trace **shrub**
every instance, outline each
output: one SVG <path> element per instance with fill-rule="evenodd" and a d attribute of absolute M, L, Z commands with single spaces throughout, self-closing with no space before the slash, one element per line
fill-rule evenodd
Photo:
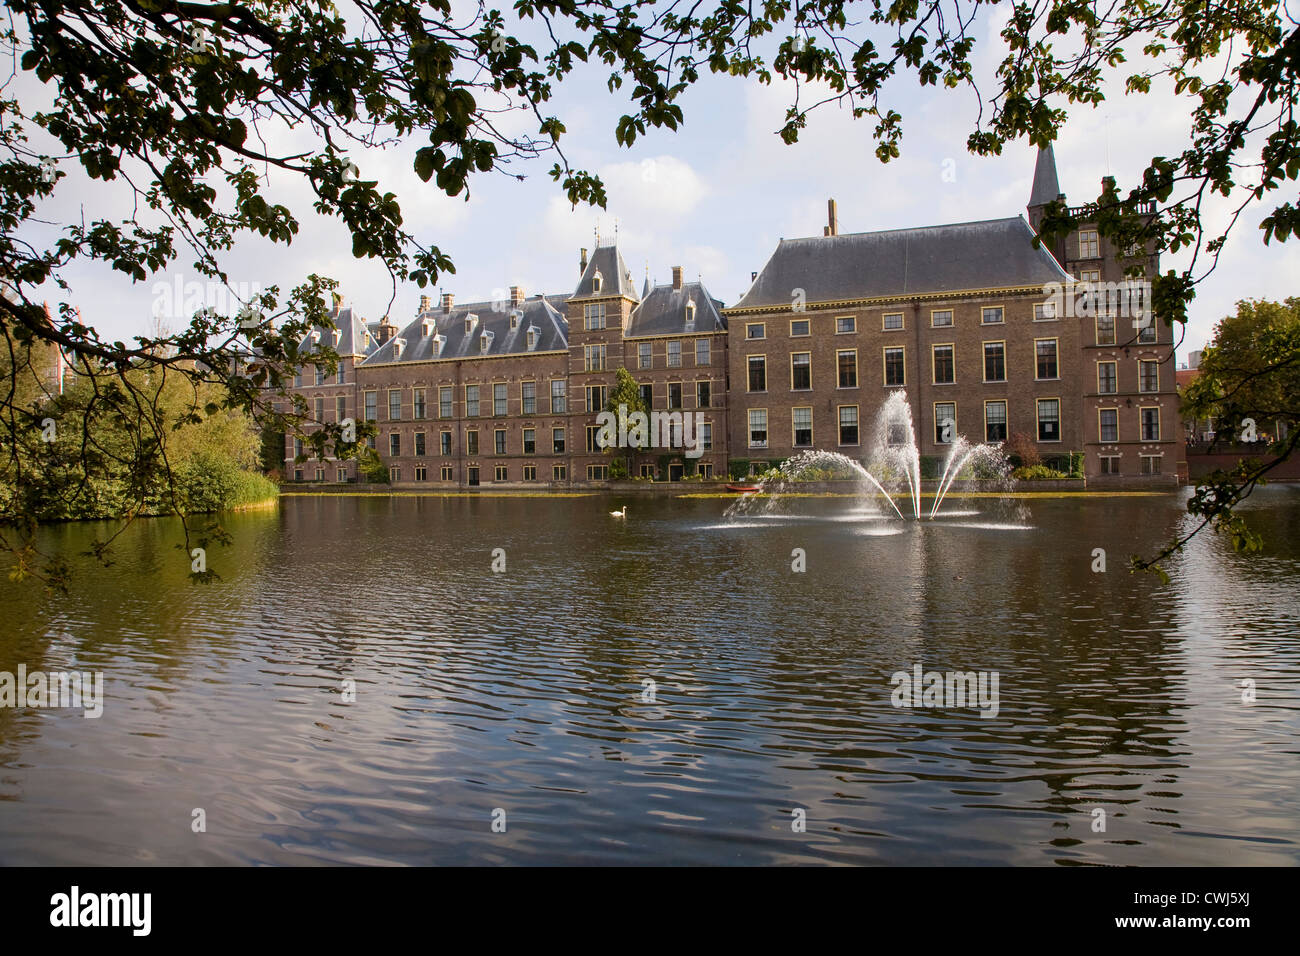
<path fill-rule="evenodd" d="M 1022 480 L 1062 479 L 1069 476 L 1039 463 L 1038 465 L 1017 467 L 1012 473 L 1013 479 Z"/>
<path fill-rule="evenodd" d="M 1004 449 L 1017 467 L 1033 467 L 1043 463 L 1036 444 L 1030 436 L 1022 432 L 1017 432 L 1011 436 L 1005 444 Z"/>
<path fill-rule="evenodd" d="M 629 476 L 629 471 L 626 460 L 621 457 L 616 457 L 611 462 L 609 468 L 609 480 L 626 480 Z"/>
<path fill-rule="evenodd" d="M 365 447 L 359 458 L 359 473 L 363 481 L 378 484 L 387 484 L 391 481 L 388 468 L 375 450 Z"/>

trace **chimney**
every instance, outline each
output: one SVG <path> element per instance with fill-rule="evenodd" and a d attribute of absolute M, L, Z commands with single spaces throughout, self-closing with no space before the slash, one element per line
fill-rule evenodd
<path fill-rule="evenodd" d="M 343 298 L 340 292 L 335 291 L 332 295 L 333 301 L 333 305 L 335 313 L 339 312 L 341 308 Z"/>
<path fill-rule="evenodd" d="M 419 313 L 422 314 L 428 311 L 430 306 L 430 297 L 427 295 L 421 295 L 419 306 Z"/>
<path fill-rule="evenodd" d="M 517 307 L 522 304 L 525 298 L 525 290 L 520 286 L 510 286 L 510 303 L 511 307 Z"/>
<path fill-rule="evenodd" d="M 441 298 L 441 311 L 445 313 L 450 313 L 452 310 L 454 302 L 454 294 L 450 293 L 442 293 Z"/>
<path fill-rule="evenodd" d="M 672 267 L 673 283 L 673 287 L 675 290 L 679 290 L 683 288 L 683 267 L 679 266 Z"/>
<path fill-rule="evenodd" d="M 587 254 L 587 250 L 585 247 L 580 250 L 581 254 L 580 261 L 580 275 L 585 274 L 588 262 Z"/>
<path fill-rule="evenodd" d="M 838 236 L 838 225 L 836 201 L 833 199 L 828 199 L 828 225 L 826 229 L 825 235 L 830 236 Z"/>
<path fill-rule="evenodd" d="M 386 315 L 381 321 L 377 333 L 377 340 L 379 345 L 383 345 L 393 338 L 396 332 L 396 327 L 390 323 L 389 319 Z"/>

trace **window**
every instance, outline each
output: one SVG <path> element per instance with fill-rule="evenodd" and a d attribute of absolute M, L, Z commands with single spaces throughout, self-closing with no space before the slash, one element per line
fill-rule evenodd
<path fill-rule="evenodd" d="M 593 273 L 593 292 L 600 292 L 603 284 L 603 276 L 598 270 Z"/>
<path fill-rule="evenodd" d="M 711 365 L 711 343 L 709 339 L 697 339 L 695 342 L 695 360 L 696 366 L 707 366 Z"/>
<path fill-rule="evenodd" d="M 856 316 L 841 316 L 836 318 L 836 334 L 847 334 L 856 332 Z"/>
<path fill-rule="evenodd" d="M 296 373 L 293 378 L 293 387 L 297 388 L 303 386 L 302 377 L 301 373 Z M 300 475 L 297 480 L 301 480 Z"/>
<path fill-rule="evenodd" d="M 1139 392 L 1159 392 L 1159 362 L 1144 360 L 1139 362 Z"/>
<path fill-rule="evenodd" d="M 315 473 L 314 477 L 316 481 L 324 482 L 325 476 L 325 469 L 322 467 L 318 467 L 315 469 Z"/>
<path fill-rule="evenodd" d="M 524 428 L 522 434 L 523 453 L 528 456 L 536 453 L 536 430 L 532 428 Z"/>
<path fill-rule="evenodd" d="M 952 384 L 955 380 L 955 374 L 954 345 L 934 345 L 932 349 L 933 380 L 935 384 Z"/>
<path fill-rule="evenodd" d="M 427 413 L 426 392 L 425 388 L 415 388 L 413 391 L 413 417 L 418 420 L 426 418 Z"/>
<path fill-rule="evenodd" d="M 366 421 L 377 421 L 377 392 L 369 391 L 364 394 L 365 418 Z"/>
<path fill-rule="evenodd" d="M 454 481 L 453 474 L 454 476 L 453 466 L 445 465 L 440 467 L 440 480 L 446 482 Z"/>
<path fill-rule="evenodd" d="M 1098 393 L 1103 394 L 1115 394 L 1117 390 L 1117 363 L 1113 361 L 1098 362 Z"/>
<path fill-rule="evenodd" d="M 1112 475 L 1120 473 L 1120 456 L 1100 456 L 1101 475 Z"/>
<path fill-rule="evenodd" d="M 810 447 L 813 441 L 812 422 L 812 407 L 795 407 L 792 411 L 793 447 Z"/>
<path fill-rule="evenodd" d="M 587 467 L 587 480 L 600 481 L 607 480 L 608 474 L 608 465 L 589 464 Z"/>
<path fill-rule="evenodd" d="M 1058 378 L 1057 339 L 1035 339 L 1036 367 L 1036 379 L 1041 380 L 1054 379 Z"/>
<path fill-rule="evenodd" d="M 444 431 L 440 433 L 440 454 L 443 456 L 450 456 L 452 452 L 452 433 L 449 431 Z"/>
<path fill-rule="evenodd" d="M 1104 443 L 1118 443 L 1118 408 L 1104 408 L 1099 410 L 1099 440 Z"/>
<path fill-rule="evenodd" d="M 536 382 L 527 381 L 521 383 L 521 413 L 525 415 L 531 415 L 536 414 L 537 409 L 536 394 Z"/>
<path fill-rule="evenodd" d="M 1004 324 L 1004 311 L 1002 307 L 986 307 L 982 309 L 981 320 L 982 324 Z"/>
<path fill-rule="evenodd" d="M 983 342 L 984 354 L 984 382 L 1006 382 L 1005 342 Z"/>
<path fill-rule="evenodd" d="M 653 383 L 645 383 L 638 386 L 638 391 L 640 399 L 647 411 L 653 409 Z"/>
<path fill-rule="evenodd" d="M 393 389 L 388 391 L 388 416 L 389 420 L 395 421 L 401 419 L 401 391 L 397 389 Z"/>
<path fill-rule="evenodd" d="M 505 429 L 494 429 L 494 453 L 498 455 L 502 455 L 506 454 L 506 447 L 507 433 Z"/>
<path fill-rule="evenodd" d="M 479 475 L 480 471 L 479 467 L 475 466 L 467 466 L 467 484 L 470 486 L 478 486 L 480 483 Z"/>
<path fill-rule="evenodd" d="M 900 348 L 886 348 L 883 353 L 884 359 L 884 385 L 889 386 L 903 386 L 905 382 L 904 357 L 904 349 Z"/>
<path fill-rule="evenodd" d="M 535 481 L 536 477 L 537 465 L 524 465 L 522 469 L 524 481 Z"/>
<path fill-rule="evenodd" d="M 904 328 L 904 318 L 903 313 L 884 313 L 882 321 L 882 327 L 884 331 L 901 330 Z"/>
<path fill-rule="evenodd" d="M 395 483 L 400 482 L 401 478 L 401 467 L 394 465 L 389 467 L 390 477 L 390 482 Z"/>
<path fill-rule="evenodd" d="M 588 372 L 605 370 L 606 348 L 604 344 L 584 346 L 584 370 Z"/>
<path fill-rule="evenodd" d="M 315 421 L 320 422 L 324 422 L 324 398 L 319 397 L 314 400 L 314 409 Z"/>
<path fill-rule="evenodd" d="M 324 369 L 316 366 L 314 378 L 314 385 L 324 385 L 325 373 Z"/>
<path fill-rule="evenodd" d="M 389 453 L 390 457 L 398 457 L 401 453 L 400 433 L 391 433 L 389 436 Z"/>
<path fill-rule="evenodd" d="M 564 481 L 567 477 L 567 466 L 562 464 L 557 464 L 553 466 L 553 480 L 558 481 Z"/>
<path fill-rule="evenodd" d="M 337 396 L 335 402 L 335 416 L 337 422 L 341 422 L 347 417 L 346 410 L 346 396 Z"/>
<path fill-rule="evenodd" d="M 336 379 L 336 384 L 345 384 L 345 369 L 341 363 L 337 370 Z"/>
<path fill-rule="evenodd" d="M 1007 439 L 1007 404 L 1005 400 L 985 401 L 985 442 L 1001 442 Z"/>
<path fill-rule="evenodd" d="M 1034 305 L 1034 321 L 1051 321 L 1056 319 L 1056 313 L 1055 302 L 1047 302 Z"/>
<path fill-rule="evenodd" d="M 642 463 L 640 466 L 640 477 L 653 479 L 655 478 L 656 466 L 652 464 Z"/>
<path fill-rule="evenodd" d="M 652 356 L 652 343 L 638 343 L 638 368 L 643 369 L 647 369 L 652 368 L 653 361 Z"/>
<path fill-rule="evenodd" d="M 494 466 L 494 481 L 499 482 L 504 482 L 508 480 L 508 466 L 499 464 Z"/>
<path fill-rule="evenodd" d="M 934 404 L 935 444 L 951 444 L 956 438 L 956 404 L 949 402 L 943 402 Z"/>
<path fill-rule="evenodd" d="M 1155 344 L 1157 341 L 1157 332 L 1153 316 L 1148 312 L 1139 316 L 1135 321 L 1135 326 L 1138 330 L 1138 342 L 1142 344 Z"/>
<path fill-rule="evenodd" d="M 790 333 L 791 337 L 805 337 L 810 335 L 810 323 L 808 319 L 802 319 L 800 320 L 791 320 L 790 325 Z"/>
<path fill-rule="evenodd" d="M 344 483 L 348 481 L 348 469 L 345 467 L 340 467 L 336 469 L 336 481 L 339 483 Z"/>
<path fill-rule="evenodd" d="M 294 480 L 299 482 L 303 481 L 303 469 L 298 468 L 294 470 Z M 300 385 L 300 382 L 296 382 L 295 385 Z"/>
<path fill-rule="evenodd" d="M 667 344 L 667 367 L 674 368 L 681 367 L 682 362 L 681 349 L 682 344 L 680 340 L 670 340 Z"/>
<path fill-rule="evenodd" d="M 553 428 L 553 453 L 562 455 L 565 451 L 565 429 L 561 427 L 557 428 Z"/>
<path fill-rule="evenodd" d="M 605 303 L 588 303 L 583 306 L 584 322 L 584 329 L 588 331 L 603 330 L 606 326 L 606 312 Z"/>
<path fill-rule="evenodd" d="M 711 382 L 707 381 L 697 382 L 697 408 L 707 408 L 711 407 Z"/>
<path fill-rule="evenodd" d="M 1160 441 L 1160 433 L 1159 408 L 1141 408 L 1141 441 Z"/>
<path fill-rule="evenodd" d="M 836 352 L 837 374 L 838 388 L 856 388 L 858 384 L 857 371 L 857 353 L 855 348 L 854 350 L 840 350 Z"/>
<path fill-rule="evenodd" d="M 749 436 L 749 447 L 767 448 L 767 411 L 763 409 L 749 409 L 748 414 Z"/>
<path fill-rule="evenodd" d="M 1111 315 L 1098 315 L 1095 320 L 1097 345 L 1112 345 L 1116 344 L 1115 333 L 1115 317 Z"/>
<path fill-rule="evenodd" d="M 1140 455 L 1141 471 L 1141 475 L 1157 475 L 1161 473 L 1161 456 L 1155 455 Z"/>
<path fill-rule="evenodd" d="M 752 323 L 746 325 L 746 339 L 750 340 L 765 339 L 765 323 Z"/>
<path fill-rule="evenodd" d="M 415 480 L 420 482 L 427 481 L 427 468 L 424 466 L 416 466 L 415 471 Z"/>
<path fill-rule="evenodd" d="M 551 380 L 551 412 L 554 414 L 564 413 L 567 409 L 567 382 L 563 380 Z"/>
<path fill-rule="evenodd" d="M 414 454 L 417 456 L 426 456 L 426 436 L 424 432 L 417 432 L 414 436 Z"/>
<path fill-rule="evenodd" d="M 684 407 L 683 402 L 683 398 L 682 383 L 668 383 L 668 409 L 680 409 Z"/>
<path fill-rule="evenodd" d="M 765 356 L 748 356 L 748 392 L 761 392 L 766 391 L 766 367 Z"/>
<path fill-rule="evenodd" d="M 494 383 L 493 388 L 493 412 L 494 416 L 505 416 L 508 412 L 508 385 L 504 383 Z"/>
<path fill-rule="evenodd" d="M 931 314 L 932 320 L 932 327 L 951 327 L 953 324 L 953 312 L 950 310 L 933 310 Z"/>
<path fill-rule="evenodd" d="M 1099 240 L 1097 230 L 1081 230 L 1079 234 L 1079 257 L 1082 259 L 1099 258 Z"/>
<path fill-rule="evenodd" d="M 1059 423 L 1060 411 L 1060 404 L 1058 399 L 1039 399 L 1037 405 L 1038 441 L 1060 441 Z"/>
<path fill-rule="evenodd" d="M 480 385 L 465 385 L 466 407 L 465 413 L 466 417 L 477 417 L 480 412 Z"/>
<path fill-rule="evenodd" d="M 712 435 L 712 424 L 707 422 L 698 423 L 697 439 L 700 449 L 704 451 L 712 450 L 713 446 Z"/>
<path fill-rule="evenodd" d="M 839 443 L 841 445 L 859 445 L 859 431 L 858 406 L 854 405 L 839 406 L 838 414 L 839 426 Z"/>
<path fill-rule="evenodd" d="M 791 390 L 810 390 L 812 386 L 811 381 L 811 352 L 791 353 Z"/>
<path fill-rule="evenodd" d="M 586 405 L 588 411 L 597 412 L 604 410 L 607 403 L 607 386 L 601 385 L 589 385 L 585 387 Z"/>
<path fill-rule="evenodd" d="M 477 429 L 472 429 L 467 432 L 466 454 L 474 456 L 479 454 L 479 433 Z"/>
<path fill-rule="evenodd" d="M 450 386 L 441 386 L 439 389 L 439 417 L 444 419 L 453 417 L 453 388 Z"/>

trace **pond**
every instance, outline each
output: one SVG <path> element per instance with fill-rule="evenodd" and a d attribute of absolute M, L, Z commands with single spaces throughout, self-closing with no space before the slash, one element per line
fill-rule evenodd
<path fill-rule="evenodd" d="M 49 598 L 33 585 L 0 581 L 0 672 L 103 672 L 102 716 L 72 707 L 0 707 L 0 864 L 455 864 L 480 863 L 1297 864 L 1300 823 L 1300 488 L 1267 487 L 1247 509 L 1268 542 L 1262 555 L 1234 556 L 1227 542 L 1204 534 L 1170 565 L 1171 583 L 1127 572 L 1128 555 L 1154 551 L 1186 523 L 1185 494 L 948 499 L 938 520 L 901 521 L 850 497 L 794 498 L 728 515 L 727 498 L 577 497 L 284 497 L 276 508 L 230 517 L 233 544 L 207 555 L 221 581 L 192 585 L 176 521 L 150 520 L 127 529 L 107 570 L 80 558 L 69 596 Z M 103 528 L 74 523 L 46 529 L 46 545 L 74 556 Z"/>

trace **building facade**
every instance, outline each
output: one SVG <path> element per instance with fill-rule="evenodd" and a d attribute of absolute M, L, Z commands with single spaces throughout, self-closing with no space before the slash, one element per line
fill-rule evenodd
<path fill-rule="evenodd" d="M 1034 231 L 1051 202 L 1062 201 L 1051 148 L 1039 151 L 1028 215 L 942 226 L 840 235 L 834 201 L 822 236 L 782 241 L 741 299 L 728 308 L 674 266 L 670 283 L 637 288 L 616 243 L 580 251 L 577 285 L 566 294 L 528 296 L 517 286 L 501 301 L 460 304 L 444 293 L 436 307 L 424 296 L 417 315 L 401 329 L 387 320 L 368 325 L 337 304 L 341 332 L 329 331 L 344 358 L 337 381 L 304 383 L 299 390 L 323 422 L 350 416 L 376 423 L 375 446 L 396 485 L 459 487 L 601 484 L 618 459 L 630 462 L 631 476 L 671 480 L 758 472 L 804 450 L 822 449 L 864 459 L 875 440 L 876 415 L 894 392 L 906 394 L 921 455 L 941 459 L 959 435 L 976 442 L 1010 442 L 1050 460 L 1082 453 L 1088 479 L 1172 484 L 1186 469 L 1178 417 L 1171 329 L 1147 313 L 1140 322 L 1102 290 L 1123 286 L 1135 262 L 1149 277 L 1160 264 L 1142 249 L 1122 255 L 1101 238 L 1081 206 L 1084 224 L 1058 243 L 1038 243 Z M 610 450 L 601 446 L 599 422 L 621 367 L 630 371 L 654 420 L 650 447 Z M 286 473 L 298 480 L 355 480 L 355 462 L 287 463 Z"/>

